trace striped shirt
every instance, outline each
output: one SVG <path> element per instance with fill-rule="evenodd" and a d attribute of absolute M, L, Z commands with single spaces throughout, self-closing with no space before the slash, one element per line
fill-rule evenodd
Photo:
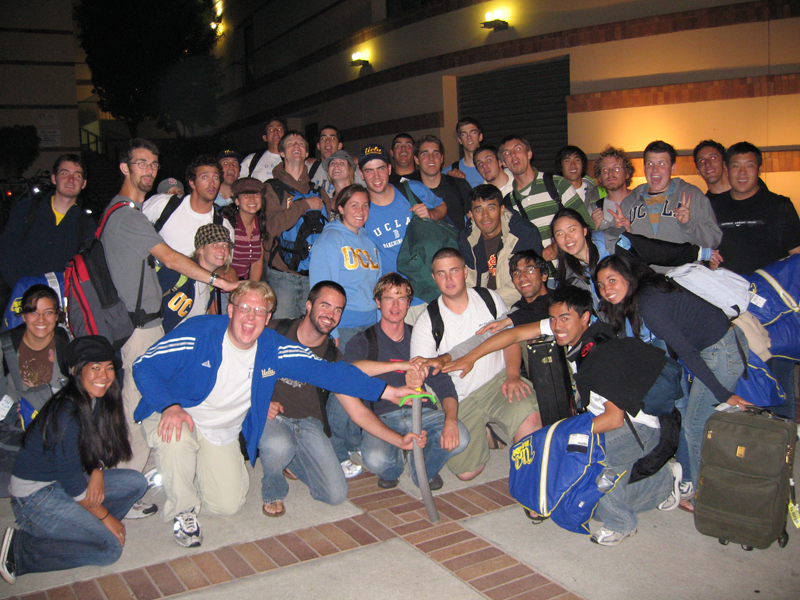
<path fill-rule="evenodd" d="M 251 264 L 257 261 L 261 255 L 261 240 L 260 229 L 257 215 L 254 219 L 252 232 L 249 236 L 240 217 L 237 213 L 236 218 L 236 225 L 234 231 L 234 247 L 233 252 L 232 265 L 240 279 L 244 279 L 248 277 Z"/>

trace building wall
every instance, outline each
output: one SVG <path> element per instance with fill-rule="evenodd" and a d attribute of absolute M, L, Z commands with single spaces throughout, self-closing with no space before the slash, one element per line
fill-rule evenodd
<path fill-rule="evenodd" d="M 221 130 L 231 143 L 247 151 L 259 147 L 262 124 L 271 114 L 290 117 L 290 126 L 332 122 L 345 131 L 345 148 L 355 151 L 368 140 L 388 143 L 396 132 L 435 133 L 444 139 L 449 160 L 459 152 L 453 131 L 457 117 L 456 77 L 566 55 L 570 56 L 569 138 L 592 156 L 609 144 L 620 145 L 637 157 L 652 139 L 665 139 L 686 156 L 699 140 L 711 137 L 727 145 L 746 138 L 768 151 L 764 178 L 775 191 L 799 198 L 800 168 L 791 152 L 800 150 L 800 36 L 800 4 L 791 0 L 727 1 L 702 0 L 682 1 L 549 0 L 501 1 L 451 0 L 427 7 L 420 13 L 363 26 L 356 18 L 361 29 L 341 25 L 341 13 L 369 17 L 363 1 L 327 1 L 307 2 L 304 18 L 335 4 L 337 11 L 323 12 L 319 19 L 336 23 L 302 46 L 290 43 L 298 29 L 296 19 L 273 23 L 273 41 L 262 47 L 262 58 L 270 57 L 269 64 L 261 64 L 252 88 L 228 84 L 221 99 Z M 237 50 L 237 18 L 266 3 L 252 1 L 225 12 L 227 39 L 219 46 L 222 57 L 232 63 Z M 498 10 L 511 25 L 508 31 L 494 32 L 479 28 L 488 10 Z M 371 64 L 359 68 L 349 66 L 351 53 L 361 51 Z M 275 0 L 267 4 L 274 15 L 291 4 Z M 689 163 L 681 165 L 687 179 L 701 183 Z M 282 36 L 280 30 L 296 28 Z"/>
<path fill-rule="evenodd" d="M 78 109 L 76 97 L 75 48 L 72 15 L 72 3 L 58 0 L 26 0 L 26 2 L 4 2 L 3 20 L 0 30 L 0 81 L 5 82 L 0 88 L 0 126 L 35 125 L 42 140 L 39 157 L 27 173 L 32 174 L 39 170 L 49 170 L 56 157 L 62 153 L 79 151 L 78 126 Z"/>

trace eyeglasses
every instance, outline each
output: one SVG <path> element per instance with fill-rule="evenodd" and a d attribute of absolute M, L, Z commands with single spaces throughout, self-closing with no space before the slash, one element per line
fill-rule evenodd
<path fill-rule="evenodd" d="M 602 174 L 607 175 L 612 172 L 616 174 L 616 173 L 620 173 L 622 171 L 622 167 L 618 166 L 614 166 L 616 167 L 608 168 L 602 168 L 601 171 Z"/>
<path fill-rule="evenodd" d="M 143 160 L 140 160 L 129 164 L 135 165 L 141 170 L 146 171 L 151 169 L 156 172 L 159 170 L 160 166 L 158 162 L 149 163 Z"/>
<path fill-rule="evenodd" d="M 231 302 L 231 304 L 244 315 L 248 315 L 252 313 L 259 317 L 263 317 L 267 315 L 269 311 L 266 307 L 254 307 L 244 304 L 236 304 Z"/>
<path fill-rule="evenodd" d="M 40 311 L 31 311 L 24 314 L 35 315 L 35 317 L 42 317 L 46 319 L 50 319 L 55 317 L 58 315 L 58 311 L 51 309 L 43 311 L 39 312 Z"/>
<path fill-rule="evenodd" d="M 524 272 L 529 275 L 534 275 L 539 268 L 535 266 L 527 266 L 520 269 L 514 270 L 512 273 L 512 278 L 520 277 Z"/>

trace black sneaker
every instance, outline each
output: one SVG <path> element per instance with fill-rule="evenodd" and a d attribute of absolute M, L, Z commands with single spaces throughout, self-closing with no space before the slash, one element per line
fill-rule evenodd
<path fill-rule="evenodd" d="M 379 477 L 377 485 L 383 489 L 390 489 L 395 488 L 398 484 L 398 480 L 390 480 L 384 479 Z"/>
<path fill-rule="evenodd" d="M 13 541 L 16 531 L 14 528 L 8 527 L 5 532 L 0 550 L 0 577 L 8 583 L 13 585 L 16 581 L 16 567 L 13 554 Z"/>
<path fill-rule="evenodd" d="M 429 481 L 429 489 L 432 491 L 436 491 L 442 489 L 443 485 L 443 481 L 440 475 L 438 473 Z"/>

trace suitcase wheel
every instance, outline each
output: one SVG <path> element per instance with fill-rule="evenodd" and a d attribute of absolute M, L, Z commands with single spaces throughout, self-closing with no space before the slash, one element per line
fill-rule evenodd
<path fill-rule="evenodd" d="M 753 550 L 753 547 L 749 545 L 743 544 L 741 545 L 742 549 L 743 549 L 748 552 Z"/>
<path fill-rule="evenodd" d="M 721 538 L 718 540 L 721 545 L 728 545 L 729 543 L 729 541 Z"/>
<path fill-rule="evenodd" d="M 780 548 L 784 548 L 788 544 L 789 538 L 788 534 L 785 530 L 779 537 L 778 540 L 778 544 Z"/>

